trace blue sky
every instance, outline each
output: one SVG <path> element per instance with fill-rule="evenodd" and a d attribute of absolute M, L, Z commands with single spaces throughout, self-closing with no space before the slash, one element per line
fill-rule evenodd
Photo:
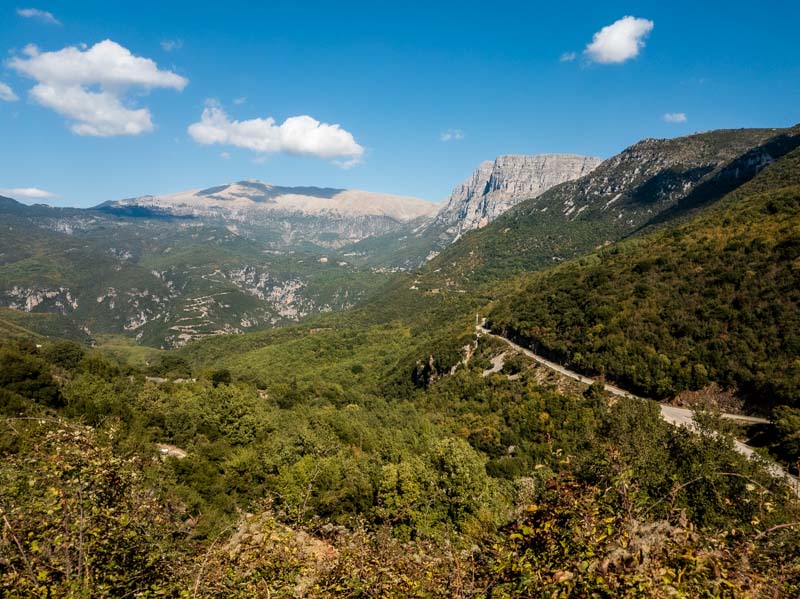
<path fill-rule="evenodd" d="M 224 2 L 37 2 L 32 4 L 2 3 L 0 18 L 0 41 L 6 50 L 0 73 L 0 190 L 36 188 L 56 195 L 44 201 L 56 205 L 90 206 L 110 199 L 171 192 L 249 178 L 281 184 L 356 188 L 412 195 L 438 202 L 482 160 L 508 153 L 570 152 L 608 157 L 644 137 L 670 137 L 722 127 L 782 127 L 800 122 L 800 47 L 797 43 L 800 2 L 565 2 L 557 3 L 511 2 Z M 629 15 L 639 20 L 622 23 L 591 47 L 595 35 Z M 124 63 L 130 72 L 115 80 L 116 65 Z"/>

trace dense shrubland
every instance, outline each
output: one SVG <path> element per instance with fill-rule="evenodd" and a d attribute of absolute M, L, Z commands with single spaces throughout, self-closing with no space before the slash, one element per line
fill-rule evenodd
<path fill-rule="evenodd" d="M 644 396 L 667 399 L 684 390 L 697 390 L 714 383 L 739 393 L 751 410 L 769 414 L 778 405 L 783 439 L 776 450 L 792 461 L 798 459 L 796 411 L 800 404 L 800 250 L 800 154 L 796 150 L 691 222 L 614 246 L 547 272 L 520 279 L 516 291 L 497 303 L 489 318 L 491 326 L 556 359 L 588 373 L 601 374 Z"/>
<path fill-rule="evenodd" d="M 229 383 L 216 379 L 218 371 L 201 366 L 194 383 L 186 376 L 189 363 L 169 357 L 151 367 L 186 382 L 153 383 L 141 371 L 69 342 L 46 343 L 41 347 L 20 341 L 5 344 L 0 351 L 3 368 L 0 507 L 3 518 L 0 582 L 8 596 L 297 596 L 486 596 L 668 594 L 757 596 L 797 592 L 800 579 L 796 523 L 800 514 L 788 491 L 717 438 L 669 428 L 650 404 L 626 400 L 611 404 L 597 387 L 567 395 L 539 384 L 531 364 L 522 364 L 513 381 L 505 373 L 481 376 L 496 343 L 486 337 L 472 347 L 473 359 L 435 378 L 398 387 L 394 396 L 377 376 L 354 368 L 346 330 L 328 340 L 313 335 L 302 340 L 338 366 L 325 386 L 299 367 L 294 376 L 278 375 L 282 362 L 261 369 L 259 385 L 241 379 L 242 370 L 232 369 Z M 397 363 L 411 364 L 386 334 L 376 334 L 371 344 L 384 344 Z M 162 455 L 157 446 L 178 447 L 188 454 L 183 460 Z M 413 369 L 397 367 L 395 377 L 413 377 Z M 438 349 L 422 343 L 421 357 Z M 458 333 L 451 343 L 460 348 L 465 339 Z"/>

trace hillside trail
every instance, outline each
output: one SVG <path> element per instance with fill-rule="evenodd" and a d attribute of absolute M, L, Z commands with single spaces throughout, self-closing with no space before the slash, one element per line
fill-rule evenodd
<path fill-rule="evenodd" d="M 477 321 L 476 328 L 477 334 L 491 336 L 504 342 L 514 349 L 533 359 L 538 363 L 564 376 L 588 385 L 595 383 L 595 379 L 579 374 L 545 358 L 503 336 L 494 333 L 485 327 L 486 318 Z M 750 459 L 757 457 L 761 459 L 767 472 L 775 478 L 783 478 L 796 496 L 800 497 L 800 480 L 790 474 L 775 462 L 766 461 L 754 448 L 734 439 L 734 449 L 739 453 Z M 659 403 L 662 418 L 667 422 L 676 426 L 683 426 L 694 431 L 698 430 L 692 410 Z M 763 418 L 727 413 L 720 413 L 722 418 L 740 422 L 758 424 L 770 424 L 769 420 Z M 604 383 L 604 389 L 611 394 L 622 397 L 640 399 L 646 401 L 654 401 L 637 396 L 615 385 Z"/>

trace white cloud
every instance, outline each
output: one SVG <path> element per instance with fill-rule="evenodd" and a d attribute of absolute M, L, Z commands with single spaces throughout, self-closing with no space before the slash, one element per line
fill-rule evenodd
<path fill-rule="evenodd" d="M 688 119 L 687 114 L 680 112 L 676 113 L 667 113 L 663 115 L 663 121 L 670 123 L 686 123 Z"/>
<path fill-rule="evenodd" d="M 445 142 L 454 141 L 458 141 L 464 139 L 464 132 L 460 129 L 449 129 L 440 135 L 440 141 Z"/>
<path fill-rule="evenodd" d="M 163 50 L 167 52 L 172 52 L 170 51 L 181 49 L 183 46 L 183 40 L 179 39 L 175 39 L 173 40 L 163 40 L 160 44 Z"/>
<path fill-rule="evenodd" d="M 210 101 L 203 111 L 200 121 L 192 124 L 188 127 L 188 134 L 197 142 L 204 145 L 221 144 L 244 148 L 262 154 L 285 152 L 289 154 L 314 156 L 325 159 L 345 158 L 345 162 L 337 162 L 340 166 L 347 168 L 358 163 L 363 155 L 364 149 L 355 140 L 353 135 L 336 124 L 321 123 L 308 115 L 289 117 L 280 125 L 271 117 L 239 121 L 231 120 L 218 103 Z"/>
<path fill-rule="evenodd" d="M 149 59 L 135 56 L 126 48 L 110 40 L 104 40 L 87 49 L 67 47 L 59 51 L 42 53 L 35 45 L 28 45 L 23 51 L 27 58 L 15 57 L 8 61 L 10 67 L 41 82 L 56 86 L 83 85 L 99 85 L 108 89 L 118 89 L 136 85 L 150 88 L 163 87 L 182 90 L 189 81 L 171 71 L 159 70 L 155 62 Z"/>
<path fill-rule="evenodd" d="M 654 28 L 654 23 L 650 20 L 626 16 L 612 24 L 602 28 L 599 32 L 594 34 L 592 42 L 588 44 L 584 52 L 587 58 L 594 62 L 605 64 L 622 63 L 637 56 L 645 44 L 644 39 Z"/>
<path fill-rule="evenodd" d="M 57 25 L 61 25 L 60 21 L 50 12 L 34 8 L 22 8 L 17 10 L 17 14 L 22 17 L 41 21 L 48 24 Z"/>
<path fill-rule="evenodd" d="M 220 156 L 221 159 L 226 160 L 230 159 L 230 153 L 226 152 L 221 152 L 219 156 Z"/>
<path fill-rule="evenodd" d="M 0 195 L 2 195 L 14 198 L 35 199 L 48 199 L 57 197 L 57 195 L 53 193 L 34 187 L 28 187 L 26 188 L 0 188 Z"/>
<path fill-rule="evenodd" d="M 238 97 L 233 100 L 233 103 L 236 105 L 241 105 L 245 103 L 246 103 L 247 99 L 246 97 Z"/>
<path fill-rule="evenodd" d="M 24 56 L 14 56 L 6 63 L 13 69 L 36 80 L 37 84 L 30 90 L 31 97 L 40 104 L 50 108 L 72 120 L 71 130 L 76 134 L 96 136 L 137 135 L 151 131 L 153 127 L 149 108 L 132 108 L 122 102 L 129 87 L 139 87 L 148 90 L 152 88 L 168 88 L 181 91 L 187 84 L 188 80 L 170 71 L 160 70 L 154 61 L 133 55 L 128 49 L 110 40 L 104 40 L 87 49 L 71 46 L 55 52 L 42 52 L 34 45 L 27 46 L 23 51 Z"/>
<path fill-rule="evenodd" d="M 0 100 L 8 102 L 12 102 L 18 100 L 18 98 L 14 92 L 11 87 L 4 83 L 0 82 Z"/>
<path fill-rule="evenodd" d="M 577 57 L 577 53 L 575 52 L 564 52 L 560 57 L 560 62 L 570 62 L 574 61 Z"/>

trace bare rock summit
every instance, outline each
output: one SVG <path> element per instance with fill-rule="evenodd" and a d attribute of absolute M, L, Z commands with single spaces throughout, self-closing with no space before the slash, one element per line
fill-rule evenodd
<path fill-rule="evenodd" d="M 485 161 L 466 179 L 454 188 L 445 206 L 436 217 L 436 224 L 446 227 L 446 234 L 456 240 L 465 232 L 483 227 L 500 215 L 522 201 L 537 197 L 556 185 L 577 179 L 591 172 L 603 161 L 598 158 L 569 154 L 541 154 L 537 155 L 503 155 L 492 161 Z"/>

